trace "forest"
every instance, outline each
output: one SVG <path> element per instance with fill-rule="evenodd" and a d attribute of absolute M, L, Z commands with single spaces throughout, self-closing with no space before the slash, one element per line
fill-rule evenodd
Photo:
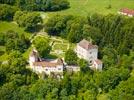
<path fill-rule="evenodd" d="M 6 4 L 13 5 L 21 9 L 21 10 L 32 11 L 55 11 L 69 8 L 69 2 L 66 0 L 29 0 L 31 1 L 27 0 L 0 0 L 1 5 L 2 4 Z"/>
<path fill-rule="evenodd" d="M 76 64 L 80 66 L 80 72 L 76 73 L 70 73 L 64 70 L 64 78 L 59 80 L 52 77 L 45 78 L 40 75 L 38 75 L 32 71 L 27 67 L 29 61 L 22 55 L 34 44 L 40 53 L 41 56 L 44 57 L 50 53 L 51 47 L 48 43 L 49 43 L 49 39 L 43 37 L 37 38 L 33 41 L 24 34 L 19 34 L 14 30 L 10 30 L 6 32 L 0 32 L 0 45 L 5 47 L 5 52 L 8 56 L 7 60 L 3 62 L 0 62 L 0 100 L 134 100 L 134 36 L 134 17 L 128 17 L 119 15 L 115 15 L 111 14 L 106 15 L 94 13 L 95 14 L 88 14 L 88 16 L 62 15 L 57 14 L 57 15 L 52 16 L 44 23 L 40 13 L 34 11 L 55 11 L 69 8 L 69 2 L 66 0 L 33 0 L 29 3 L 28 0 L 0 0 L 0 21 L 15 22 L 19 27 L 24 28 L 24 31 L 29 32 L 34 36 L 36 32 L 40 31 L 41 29 L 45 29 L 44 31 L 48 33 L 49 37 L 53 36 L 60 37 L 70 42 L 75 44 L 84 39 L 91 41 L 95 44 L 99 46 L 99 57 L 103 62 L 103 71 L 94 71 L 89 68 L 86 61 L 82 59 L 79 59 L 72 49 L 69 49 L 65 54 L 65 61 L 69 64 Z M 4 52 L 0 51 L 0 55 Z"/>

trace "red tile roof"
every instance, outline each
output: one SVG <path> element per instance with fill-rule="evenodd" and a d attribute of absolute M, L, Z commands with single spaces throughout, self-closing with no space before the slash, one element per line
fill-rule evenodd
<path fill-rule="evenodd" d="M 41 62 L 34 62 L 33 65 L 36 66 L 49 67 L 56 67 L 57 63 L 52 63 L 44 61 L 39 61 Z"/>
<path fill-rule="evenodd" d="M 102 64 L 102 61 L 98 59 L 97 59 L 94 61 L 98 64 Z"/>
<path fill-rule="evenodd" d="M 58 60 L 57 58 L 57 63 L 58 65 L 62 65 L 63 64 L 63 60 L 59 58 Z"/>
<path fill-rule="evenodd" d="M 132 9 L 124 8 L 119 11 L 130 15 L 134 15 L 134 10 Z"/>
<path fill-rule="evenodd" d="M 84 39 L 78 43 L 79 46 L 87 50 L 97 48 L 99 47 L 96 45 L 94 45 L 88 41 Z"/>
<path fill-rule="evenodd" d="M 56 67 L 58 65 L 63 65 L 63 63 L 62 59 L 58 59 L 57 62 L 47 61 L 49 60 L 43 61 L 34 62 L 33 65 L 36 66 L 49 67 Z"/>

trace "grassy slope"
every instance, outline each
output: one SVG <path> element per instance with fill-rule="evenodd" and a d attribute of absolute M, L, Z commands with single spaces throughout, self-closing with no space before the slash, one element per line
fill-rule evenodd
<path fill-rule="evenodd" d="M 26 32 L 24 32 L 24 29 L 19 27 L 18 26 L 18 25 L 13 22 L 10 22 L 0 21 L 0 32 L 5 32 L 11 30 L 12 30 L 20 34 L 25 33 L 26 36 L 29 37 L 30 37 L 31 34 Z"/>
<path fill-rule="evenodd" d="M 55 12 L 48 12 L 49 15 L 58 14 L 66 14 L 81 15 L 87 15 L 89 13 L 95 13 L 108 14 L 110 13 L 117 14 L 117 11 L 122 8 L 129 8 L 134 9 L 134 0 L 72 0 L 68 0 L 70 3 L 71 4 L 71 8 L 70 8 L 66 10 Z M 106 6 L 107 8 L 110 3 L 110 1 L 111 1 L 112 8 L 111 9 L 107 9 Z"/>

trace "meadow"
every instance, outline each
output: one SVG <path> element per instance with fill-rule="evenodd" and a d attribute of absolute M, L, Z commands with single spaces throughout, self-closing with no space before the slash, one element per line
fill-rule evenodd
<path fill-rule="evenodd" d="M 95 13 L 103 14 L 105 15 L 110 13 L 111 14 L 117 14 L 118 11 L 122 8 L 127 8 L 134 9 L 134 0 L 68 0 L 70 3 L 70 8 L 65 10 L 53 12 L 48 12 L 44 14 L 46 14 L 50 15 L 50 16 L 54 14 L 70 14 L 74 15 L 83 16 L 87 15 L 88 13 L 92 13 L 90 14 Z M 111 8 L 107 8 L 109 7 L 110 4 L 111 6 Z"/>
<path fill-rule="evenodd" d="M 6 31 L 12 30 L 20 34 L 24 34 L 23 33 L 27 36 L 25 37 L 30 37 L 31 35 L 31 33 L 25 32 L 23 28 L 19 27 L 15 22 L 12 22 L 0 21 L 0 32 L 8 32 Z"/>

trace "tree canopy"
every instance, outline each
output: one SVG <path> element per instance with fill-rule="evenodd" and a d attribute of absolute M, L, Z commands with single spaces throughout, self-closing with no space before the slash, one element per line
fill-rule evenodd
<path fill-rule="evenodd" d="M 30 1 L 26 0 L 0 0 L 0 3 L 3 4 L 7 4 L 16 6 L 22 10 L 33 11 L 55 11 L 69 8 L 69 2 L 66 0 L 34 0 Z"/>
<path fill-rule="evenodd" d="M 0 4 L 0 20 L 2 20 L 6 21 L 4 20 L 9 21 L 13 20 L 13 17 L 15 13 L 18 9 L 14 6 L 12 6 L 4 4 Z"/>
<path fill-rule="evenodd" d="M 39 13 L 33 12 L 27 12 L 17 11 L 14 16 L 14 22 L 15 20 L 20 27 L 24 27 L 26 31 L 32 31 L 30 32 L 34 31 L 33 32 L 37 30 L 38 26 L 42 23 L 42 19 Z"/>
<path fill-rule="evenodd" d="M 48 39 L 44 37 L 36 37 L 33 41 L 33 43 L 35 47 L 39 53 L 40 56 L 44 58 L 46 58 L 49 53 L 51 49 L 51 47 L 49 43 L 49 39 Z"/>
<path fill-rule="evenodd" d="M 17 50 L 21 52 L 23 52 L 27 50 L 30 45 L 30 42 L 28 38 L 26 38 L 26 36 L 24 34 L 18 35 L 19 34 L 11 30 L 10 30 L 4 33 L 0 33 L 0 44 L 1 46 L 5 46 L 6 50 L 7 53 L 11 52 L 13 50 Z"/>
<path fill-rule="evenodd" d="M 77 63 L 77 59 L 78 59 L 77 55 L 73 50 L 69 49 L 65 54 L 65 62 L 69 65 L 76 65 Z"/>

